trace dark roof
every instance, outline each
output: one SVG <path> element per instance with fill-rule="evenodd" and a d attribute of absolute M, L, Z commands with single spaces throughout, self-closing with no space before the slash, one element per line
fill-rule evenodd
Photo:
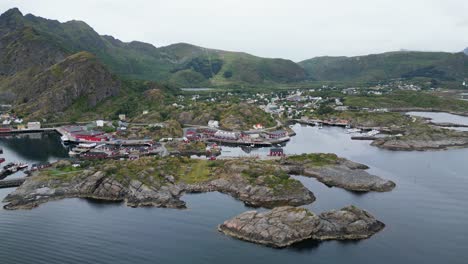
<path fill-rule="evenodd" d="M 283 149 L 281 148 L 273 148 L 269 150 L 272 152 L 283 152 Z"/>
<path fill-rule="evenodd" d="M 65 129 L 65 130 L 71 133 L 74 132 L 85 131 L 83 127 L 79 126 L 68 126 L 63 128 Z"/>

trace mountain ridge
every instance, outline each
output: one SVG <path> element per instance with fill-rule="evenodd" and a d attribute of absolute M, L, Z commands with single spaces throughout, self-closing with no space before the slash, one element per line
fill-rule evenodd
<path fill-rule="evenodd" d="M 152 44 L 139 41 L 124 42 L 112 36 L 99 34 L 85 22 L 78 20 L 61 22 L 40 17 L 31 14 L 23 15 L 18 8 L 7 10 L 0 18 L 0 32 L 16 31 L 22 27 L 29 27 L 48 41 L 50 45 L 55 45 L 68 54 L 84 51 L 91 52 L 108 67 L 111 72 L 125 78 L 163 82 L 176 87 L 233 86 L 260 86 L 321 81 L 366 82 L 384 81 L 390 79 L 426 79 L 438 82 L 458 82 L 467 78 L 468 63 L 462 53 L 406 51 L 400 51 L 349 57 L 339 56 L 335 57 L 331 56 L 316 57 L 296 63 L 290 60 L 278 58 L 262 58 L 243 52 L 237 52 L 206 48 L 186 43 L 177 43 L 161 47 L 157 47 Z"/>
<path fill-rule="evenodd" d="M 151 44 L 138 41 L 124 42 L 114 37 L 106 35 L 100 35 L 90 26 L 85 21 L 73 20 L 62 23 L 56 20 L 52 20 L 28 14 L 23 16 L 19 9 L 11 9 L 4 13 L 4 20 L 9 23 L 2 23 L 12 30 L 17 29 L 16 25 L 29 26 L 41 33 L 69 53 L 74 53 L 82 51 L 88 51 L 94 53 L 114 73 L 126 78 L 158 81 L 165 80 L 177 86 L 185 83 L 189 83 L 198 78 L 200 79 L 198 85 L 212 85 L 216 84 L 245 83 L 281 82 L 300 81 L 305 78 L 305 71 L 299 66 L 290 60 L 262 58 L 245 53 L 225 51 L 205 48 L 185 43 L 178 43 L 158 48 Z M 207 75 L 206 68 L 210 68 L 211 74 Z M 281 70 L 287 74 L 278 75 Z M 197 61 L 191 62 L 192 58 Z M 237 71 L 232 71 L 232 67 Z"/>

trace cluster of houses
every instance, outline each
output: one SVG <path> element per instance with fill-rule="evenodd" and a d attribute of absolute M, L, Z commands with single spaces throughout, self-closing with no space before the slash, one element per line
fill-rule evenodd
<path fill-rule="evenodd" d="M 77 141 L 86 141 L 99 142 L 108 141 L 111 137 L 104 132 L 105 131 L 95 130 L 90 127 L 84 126 L 65 126 L 61 128 L 61 129 L 66 132 L 68 136 L 76 140 Z"/>
<path fill-rule="evenodd" d="M 161 145 L 157 143 L 150 146 L 146 145 L 132 146 L 123 146 L 103 144 L 98 145 L 96 144 L 80 144 L 76 147 L 71 150 L 69 154 L 72 156 L 78 156 L 83 159 L 104 159 L 127 158 L 131 160 L 135 160 L 140 158 L 141 156 L 156 155 L 161 153 Z"/>
<path fill-rule="evenodd" d="M 0 129 L 3 131 L 8 131 L 13 129 L 24 130 L 36 130 L 41 128 L 41 123 L 39 122 L 29 122 L 25 123 L 23 119 L 11 114 L 7 113 L 2 113 L 0 116 Z"/>
<path fill-rule="evenodd" d="M 232 131 L 226 131 L 217 129 L 209 128 L 189 128 L 184 131 L 184 140 L 189 141 L 204 141 L 208 142 L 211 141 L 228 143 L 251 144 L 256 144 L 269 143 L 273 141 L 276 141 L 289 138 L 289 133 L 285 130 L 279 130 L 264 132 L 258 132 L 252 131 L 248 132 Z"/>

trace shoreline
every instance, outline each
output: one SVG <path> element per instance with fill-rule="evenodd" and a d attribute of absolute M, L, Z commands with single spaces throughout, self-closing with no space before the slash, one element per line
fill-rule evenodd
<path fill-rule="evenodd" d="M 178 208 L 185 208 L 185 203 L 180 199 L 184 193 L 196 193 L 217 191 L 231 196 L 250 206 L 270 208 L 286 205 L 298 206 L 311 203 L 316 199 L 313 193 L 296 180 L 288 176 L 299 174 L 316 179 L 324 184 L 351 191 L 370 192 L 383 192 L 390 191 L 395 187 L 395 183 L 367 173 L 367 166 L 350 161 L 332 154 L 309 154 L 280 158 L 259 160 L 246 158 L 226 159 L 211 161 L 183 158 L 145 158 L 135 161 L 126 161 L 121 169 L 131 166 L 136 168 L 136 175 L 118 176 L 120 172 L 114 168 L 119 161 L 106 161 L 85 170 L 74 170 L 70 168 L 71 163 L 67 161 L 60 161 L 51 168 L 38 172 L 27 178 L 24 183 L 4 199 L 6 209 L 30 209 L 49 201 L 75 197 L 116 201 L 123 201 L 130 207 L 148 206 Z M 155 169 L 172 164 L 184 167 L 184 175 L 178 175 L 172 170 L 162 173 Z M 69 176 L 53 176 L 61 170 L 69 171 Z M 198 170 L 207 171 L 197 176 L 190 176 Z M 156 173 L 161 176 L 147 176 Z"/>

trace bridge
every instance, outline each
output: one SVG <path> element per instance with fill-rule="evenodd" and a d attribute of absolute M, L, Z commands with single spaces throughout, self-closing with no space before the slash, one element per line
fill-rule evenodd
<path fill-rule="evenodd" d="M 0 180 L 0 188 L 7 188 L 18 187 L 22 184 L 23 184 L 26 179 L 26 178 L 22 177 L 24 178 L 20 178 L 5 180 Z"/>

